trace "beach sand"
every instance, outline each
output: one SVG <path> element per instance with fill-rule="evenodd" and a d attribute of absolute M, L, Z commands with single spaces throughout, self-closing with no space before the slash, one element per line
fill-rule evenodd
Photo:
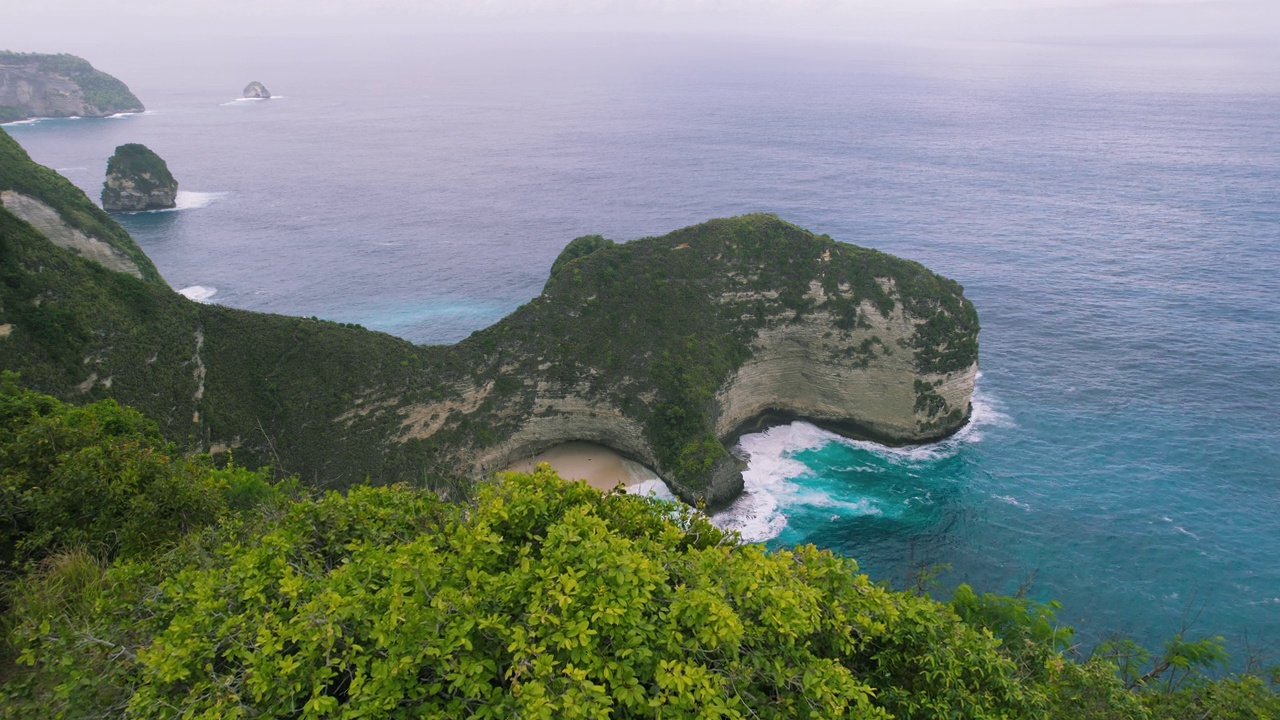
<path fill-rule="evenodd" d="M 606 491 L 614 489 L 619 483 L 631 487 L 658 478 L 656 474 L 644 466 L 624 458 L 612 449 L 589 442 L 575 441 L 556 446 L 536 456 L 515 463 L 506 469 L 521 472 L 531 472 L 540 462 L 547 462 L 566 480 L 584 480 L 593 487 Z"/>

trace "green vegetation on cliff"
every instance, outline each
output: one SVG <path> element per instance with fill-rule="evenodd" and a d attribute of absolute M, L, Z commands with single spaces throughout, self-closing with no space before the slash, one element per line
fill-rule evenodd
<path fill-rule="evenodd" d="M 145 195 L 159 188 L 177 187 L 177 182 L 169 171 L 167 164 L 161 157 L 144 145 L 136 143 L 127 143 L 117 147 L 108 162 L 106 173 L 108 177 L 113 176 L 127 178 L 133 182 L 136 190 Z"/>
<path fill-rule="evenodd" d="M 1074 718 L 1078 719 L 1267 718 L 1280 711 L 1280 697 L 1257 675 L 1209 678 L 1225 655 L 1212 639 L 1175 638 L 1158 656 L 1114 643 L 1081 660 L 1069 655 L 1072 631 L 1055 623 L 1053 606 L 959 589 L 950 604 L 886 588 L 858 573 L 855 562 L 809 546 L 774 552 L 740 542 L 688 508 L 562 481 L 546 466 L 484 485 L 471 503 L 444 503 L 429 493 L 396 485 L 290 500 L 293 490 L 240 468 L 215 469 L 205 457 L 174 458 L 142 416 L 108 401 L 80 409 L 16 388 L 9 376 L 0 387 L 0 456 L 19 461 L 0 477 L 7 524 L 6 547 L 39 548 L 40 563 L 16 564 L 7 584 L 0 697 L 6 718 L 367 717 Z M 79 476 L 87 501 L 76 505 L 71 489 Z"/>
<path fill-rule="evenodd" d="M 34 198 L 55 209 L 66 224 L 90 236 L 105 242 L 125 255 L 137 266 L 146 281 L 168 288 L 154 265 L 129 234 L 80 190 L 56 172 L 32 161 L 24 149 L 4 131 L 0 129 L 0 191 L 8 190 Z"/>
<path fill-rule="evenodd" d="M 111 114 L 123 112 L 139 112 L 145 109 L 141 102 L 122 81 L 93 67 L 88 61 L 70 54 L 46 54 L 0 51 L 0 65 L 34 65 L 39 71 L 73 80 L 81 90 L 87 103 L 97 108 L 101 114 Z M 20 119 L 28 116 L 24 113 L 20 116 L 10 119 Z"/>
<path fill-rule="evenodd" d="M 0 589 L 6 581 L 31 570 L 52 555 L 81 549 L 100 559 L 145 557 L 173 545 L 191 530 L 212 524 L 231 506 L 244 505 L 243 498 L 260 496 L 271 488 L 265 476 L 235 468 L 215 469 L 207 456 L 189 456 L 160 436 L 157 425 L 136 411 L 108 399 L 81 407 L 62 403 L 51 397 L 18 388 L 16 374 L 6 371 L 0 374 L 0 529 Z"/>

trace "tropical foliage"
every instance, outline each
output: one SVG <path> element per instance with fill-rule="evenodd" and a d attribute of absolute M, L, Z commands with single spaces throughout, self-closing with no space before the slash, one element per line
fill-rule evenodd
<path fill-rule="evenodd" d="M 854 561 L 808 546 L 778 551 L 741 543 L 689 508 L 563 481 L 547 466 L 485 484 L 470 503 L 450 504 L 408 486 L 360 487 L 299 500 L 291 489 L 239 468 L 215 469 L 199 458 L 170 458 L 160 473 L 152 450 L 164 447 L 147 420 L 109 401 L 78 409 L 15 387 L 9 376 L 3 395 L 3 457 L 25 457 L 16 476 L 31 478 L 79 472 L 88 496 L 108 499 L 68 512 L 68 499 L 32 510 L 63 519 L 52 537 L 39 522 L 9 527 L 13 547 L 40 548 L 41 562 L 18 565 L 9 586 L 7 681 L 0 692 L 4 716 L 41 718 L 682 717 L 757 718 L 1272 718 L 1280 703 L 1268 682 L 1253 674 L 1210 680 L 1201 672 L 1223 660 L 1215 640 L 1175 640 L 1160 658 L 1145 657 L 1140 676 L 1128 657 L 1104 648 L 1085 662 L 1070 659 L 1071 631 L 1055 623 L 1054 606 L 958 589 L 950 604 L 880 586 L 858 572 Z M 138 476 L 151 472 L 170 495 L 196 499 L 160 506 Z M 128 521 L 132 512 L 154 518 L 155 533 Z M 1161 668 L 1181 668 L 1174 685 Z M 83 461 L 112 455 L 112 465 Z M 118 487 L 117 498 L 94 488 Z"/>

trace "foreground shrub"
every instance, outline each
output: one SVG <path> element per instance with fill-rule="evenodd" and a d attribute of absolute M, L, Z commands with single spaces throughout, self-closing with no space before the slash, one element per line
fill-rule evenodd
<path fill-rule="evenodd" d="M 22 668 L 0 693 L 2 713 L 15 717 L 250 718 L 658 717 L 765 718 L 1057 718 L 1268 717 L 1277 696 L 1253 678 L 1197 683 L 1176 694 L 1130 689 L 1106 657 L 1076 664 L 1059 652 L 1069 633 L 1053 627 L 1050 610 L 1016 599 L 959 592 L 954 607 L 871 583 L 850 560 L 808 546 L 777 552 L 742 544 L 689 509 L 565 482 L 545 466 L 481 488 L 471 505 L 444 504 L 428 493 L 403 487 L 359 488 L 285 506 L 269 504 L 202 530 L 165 553 L 105 566 L 90 554 L 63 553 L 45 561 L 15 592 L 12 641 Z"/>
<path fill-rule="evenodd" d="M 0 377 L 0 563 L 6 576 L 13 577 L 53 553 L 80 547 L 101 558 L 140 556 L 173 544 L 191 530 L 213 523 L 227 508 L 226 476 L 246 474 L 233 468 L 220 474 L 205 462 L 184 456 L 162 438 L 155 424 L 134 410 L 106 400 L 81 407 L 62 403 L 54 398 L 18 388 L 12 372 Z"/>
<path fill-rule="evenodd" d="M 8 699 L 11 708 L 71 717 L 127 712 L 134 717 L 627 717 L 936 717 L 1020 717 L 1034 712 L 1042 698 L 1015 682 L 1013 666 L 990 634 L 967 625 L 943 604 L 878 587 L 856 572 L 853 562 L 810 547 L 773 554 L 758 546 L 743 546 L 692 512 L 630 495 L 605 495 L 543 469 L 483 489 L 471 507 L 446 506 L 424 493 L 401 488 L 362 489 L 296 505 L 267 532 L 224 535 L 211 553 L 184 548 L 153 562 L 121 564 L 81 587 L 60 618 L 26 621 L 17 633 L 30 674 Z M 96 663 L 112 676 L 100 704 L 82 672 Z"/>

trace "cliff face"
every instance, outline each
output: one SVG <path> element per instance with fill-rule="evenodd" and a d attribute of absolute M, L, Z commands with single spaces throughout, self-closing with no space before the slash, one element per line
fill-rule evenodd
<path fill-rule="evenodd" d="M 141 271 L 132 258 L 111 243 L 89 235 L 72 226 L 53 208 L 37 199 L 14 191 L 0 191 L 0 206 L 31 225 L 53 243 L 114 271 L 126 273 L 138 278 L 142 277 Z"/>
<path fill-rule="evenodd" d="M 49 55 L 0 52 L 0 123 L 37 117 L 100 117 L 125 112 L 141 112 L 145 107 L 120 80 L 94 69 L 86 60 L 70 55 Z"/>
<path fill-rule="evenodd" d="M 174 208 L 176 204 L 177 182 L 169 171 L 166 162 L 145 146 L 138 144 L 126 144 L 118 147 L 108 163 L 101 199 L 104 209 L 119 211 L 137 211 Z"/>
<path fill-rule="evenodd" d="M 752 344 L 752 357 L 732 374 L 716 395 L 716 432 L 722 438 L 761 428 L 765 421 L 800 417 L 846 435 L 895 445 L 926 442 L 955 432 L 967 416 L 977 368 L 977 362 L 945 372 L 921 371 L 912 344 L 919 320 L 907 315 L 900 301 L 884 315 L 865 299 L 857 306 L 862 322 L 848 331 L 832 332 L 838 319 L 830 312 L 818 311 L 792 323 L 780 320 L 758 334 Z M 928 383 L 942 399 L 942 405 L 921 401 L 923 383 Z M 820 308 L 826 297 L 821 284 L 814 281 L 809 296 Z M 953 410 L 963 410 L 961 415 L 948 416 Z"/>
<path fill-rule="evenodd" d="M 955 431 L 966 422 L 977 361 L 977 316 L 958 285 L 912 262 L 818 236 L 766 214 L 716 220 L 665 235 L 616 245 L 596 236 L 570 243 L 541 294 L 494 325 L 453 346 L 418 346 L 355 326 L 247 312 L 189 302 L 166 287 L 126 235 L 68 182 L 32 162 L 1 132 L 0 191 L 0 302 L 0 366 L 17 370 L 34 389 L 74 400 L 119 399 L 154 418 L 168 437 L 195 449 L 217 452 L 233 448 L 239 464 L 269 462 L 320 487 L 396 482 L 462 489 L 479 477 L 563 442 L 582 439 L 603 444 L 658 471 L 684 500 L 720 505 L 742 492 L 742 462 L 727 452 L 739 433 L 775 419 L 806 418 L 846 434 L 891 443 L 925 442 Z M 104 239 L 144 277 L 70 245 L 55 218 L 86 237 Z"/>
<path fill-rule="evenodd" d="M 591 440 L 656 469 L 686 501 L 722 505 L 742 491 L 741 462 L 726 451 L 740 433 L 777 420 L 805 418 L 847 435 L 894 444 L 926 442 L 952 433 L 966 423 L 977 364 L 977 317 L 958 286 L 913 263 L 815 235 L 770 216 L 756 215 L 710 222 L 663 236 L 616 245 L 597 237 L 580 238 L 567 247 L 542 295 L 513 315 L 458 346 L 457 352 L 483 350 L 473 361 L 472 373 L 492 379 L 457 391 L 466 403 L 451 399 L 399 408 L 405 418 L 399 441 L 428 440 L 478 421 L 501 428 L 498 440 L 456 455 L 478 475 L 568 440 Z"/>

